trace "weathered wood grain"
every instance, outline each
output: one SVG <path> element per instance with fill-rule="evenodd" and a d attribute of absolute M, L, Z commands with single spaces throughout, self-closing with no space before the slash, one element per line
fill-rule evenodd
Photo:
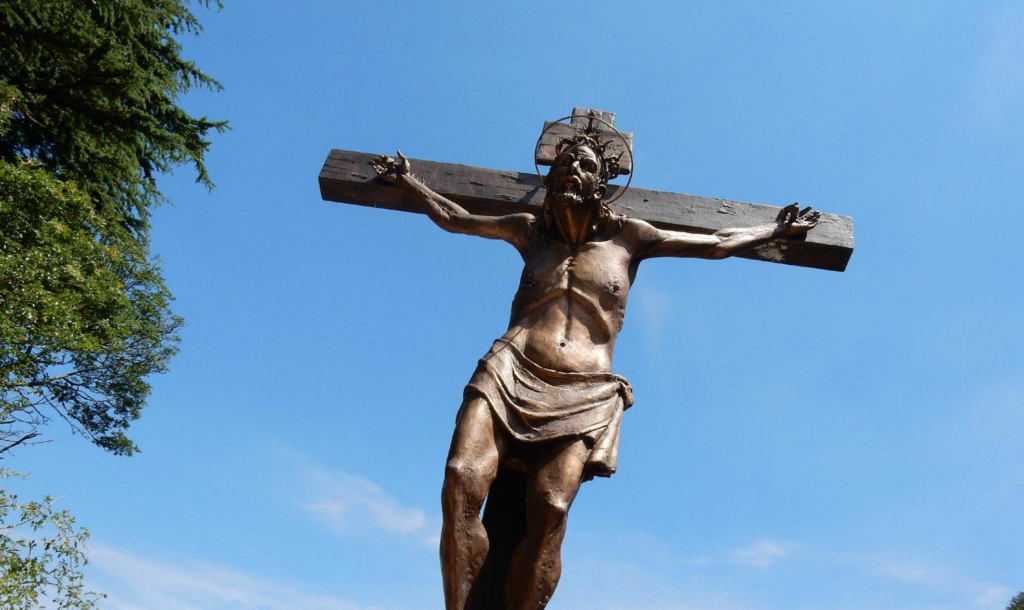
<path fill-rule="evenodd" d="M 542 203 L 544 194 L 539 178 L 535 174 L 496 170 L 422 160 L 411 159 L 414 174 L 430 188 L 460 204 L 472 213 L 494 215 L 537 210 Z M 645 220 L 663 228 L 701 233 L 712 233 L 723 228 L 744 227 L 773 222 L 781 207 L 633 188 L 627 194 L 611 205 L 617 213 Z M 378 178 L 369 163 L 379 155 L 334 149 L 329 155 L 318 177 L 323 200 L 411 212 L 422 212 L 398 188 Z M 758 260 L 837 271 L 844 271 L 853 251 L 852 221 L 850 217 L 823 213 L 819 224 L 802 239 L 775 240 L 742 256 Z M 620 187 L 611 185 L 610 196 Z"/>
<path fill-rule="evenodd" d="M 574 107 L 571 116 L 573 117 L 571 121 L 574 125 L 587 126 L 589 123 L 589 117 L 592 113 L 598 118 L 613 126 L 615 125 L 616 114 L 612 112 L 580 107 Z"/>
<path fill-rule="evenodd" d="M 536 155 L 537 164 L 547 166 L 553 164 L 556 157 L 556 148 L 561 139 L 580 133 L 586 128 L 585 119 L 580 126 L 578 119 L 574 119 L 573 124 L 545 122 L 544 132 L 540 139 Z M 624 132 L 620 132 L 625 142 L 616 135 L 613 131 L 605 129 L 603 125 L 597 124 L 606 135 L 609 142 L 607 152 L 613 155 L 619 156 L 620 170 L 622 174 L 629 174 L 632 170 L 632 159 L 631 154 L 633 134 Z"/>

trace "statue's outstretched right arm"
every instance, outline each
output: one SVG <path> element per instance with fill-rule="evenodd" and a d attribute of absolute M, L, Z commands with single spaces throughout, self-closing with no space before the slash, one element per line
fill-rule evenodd
<path fill-rule="evenodd" d="M 522 252 L 526 246 L 526 236 L 529 225 L 535 218 L 534 214 L 525 213 L 496 216 L 487 216 L 471 213 L 456 203 L 430 189 L 412 175 L 409 160 L 398 150 L 398 159 L 383 155 L 370 163 L 381 179 L 396 185 L 408 194 L 437 225 L 446 231 L 502 240 L 510 243 Z"/>

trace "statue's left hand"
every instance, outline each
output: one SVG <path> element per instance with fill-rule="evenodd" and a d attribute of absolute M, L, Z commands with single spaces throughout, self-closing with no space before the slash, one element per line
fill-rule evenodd
<path fill-rule="evenodd" d="M 781 210 L 777 218 L 777 222 L 785 235 L 790 236 L 800 235 L 805 233 L 815 226 L 820 220 L 820 212 L 812 210 L 811 206 L 801 210 L 798 203 L 794 203 Z"/>
<path fill-rule="evenodd" d="M 382 155 L 369 163 L 371 165 L 379 177 L 390 183 L 397 183 L 399 177 L 410 173 L 410 163 L 400 150 L 397 152 L 398 160 L 386 155 Z"/>

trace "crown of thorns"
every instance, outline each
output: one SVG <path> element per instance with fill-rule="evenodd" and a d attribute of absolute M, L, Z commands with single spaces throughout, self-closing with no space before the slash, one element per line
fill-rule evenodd
<path fill-rule="evenodd" d="M 534 160 L 537 172 L 542 178 L 537 161 L 537 153 L 545 133 L 553 126 L 564 121 L 584 117 L 588 119 L 586 127 L 571 136 L 561 138 L 557 144 L 555 150 L 556 156 L 560 155 L 566 150 L 575 146 L 583 145 L 594 151 L 596 155 L 600 157 L 602 164 L 600 177 L 602 182 L 606 183 L 622 174 L 621 167 L 621 161 L 622 155 L 627 153 L 632 157 L 628 144 L 620 132 L 610 123 L 593 114 L 588 115 L 573 115 L 559 119 L 549 124 L 542 132 L 535 148 Z M 623 144 L 623 151 L 614 155 L 609 149 L 610 145 L 614 143 L 614 138 L 609 138 L 613 133 Z M 604 203 L 609 204 L 624 195 L 632 180 L 632 171 L 625 186 L 618 190 L 615 197 Z M 595 126 L 595 121 L 604 125 L 608 130 L 602 129 Z"/>
<path fill-rule="evenodd" d="M 588 129 L 582 133 L 560 139 L 555 149 L 556 157 L 572 147 L 583 145 L 591 149 L 602 160 L 602 168 L 600 177 L 603 182 L 607 182 L 621 175 L 620 159 L 624 153 L 614 154 L 607 149 L 615 140 L 607 140 L 602 142 L 600 131 Z"/>

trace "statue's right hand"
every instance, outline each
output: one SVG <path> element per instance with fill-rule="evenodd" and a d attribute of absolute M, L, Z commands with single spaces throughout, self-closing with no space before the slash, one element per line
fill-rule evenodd
<path fill-rule="evenodd" d="M 371 165 L 379 177 L 390 183 L 396 183 L 399 177 L 410 173 L 410 163 L 400 150 L 397 152 L 398 160 L 386 155 L 382 155 L 370 162 Z"/>

